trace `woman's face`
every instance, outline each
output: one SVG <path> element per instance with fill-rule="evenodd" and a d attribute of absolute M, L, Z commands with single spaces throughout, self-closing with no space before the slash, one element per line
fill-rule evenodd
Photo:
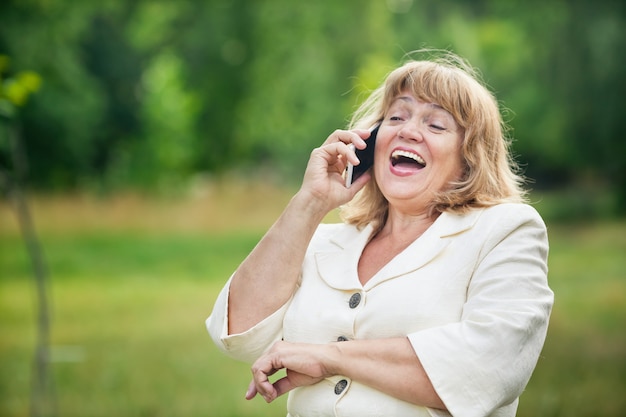
<path fill-rule="evenodd" d="M 399 95 L 391 105 L 379 129 L 376 145 L 374 169 L 375 179 L 379 188 L 392 207 L 410 212 L 423 210 L 429 206 L 434 194 L 447 188 L 450 181 L 459 179 L 462 173 L 462 164 L 461 147 L 463 130 L 456 122 L 452 115 L 436 103 L 427 103 L 419 100 L 410 93 L 406 92 Z"/>

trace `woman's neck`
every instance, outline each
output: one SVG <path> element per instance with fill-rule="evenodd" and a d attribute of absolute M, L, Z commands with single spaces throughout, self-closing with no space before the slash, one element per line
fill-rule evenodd
<path fill-rule="evenodd" d="M 385 224 L 379 232 L 374 235 L 365 247 L 358 264 L 358 274 L 362 285 L 365 285 L 376 273 L 396 256 L 403 251 L 417 239 L 432 225 L 436 218 L 431 216 L 405 216 L 390 212 Z"/>
<path fill-rule="evenodd" d="M 427 213 L 415 214 L 407 214 L 398 212 L 391 209 L 390 210 L 385 224 L 375 237 L 376 238 L 388 241 L 389 243 L 401 245 L 412 242 L 424 233 L 435 221 L 439 214 L 435 216 L 431 216 Z"/>

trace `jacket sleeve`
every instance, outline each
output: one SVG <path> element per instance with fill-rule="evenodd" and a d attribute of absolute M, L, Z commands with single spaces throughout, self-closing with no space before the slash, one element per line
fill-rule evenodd
<path fill-rule="evenodd" d="M 553 301 L 553 293 L 547 285 L 547 271 L 548 242 L 545 225 L 535 210 L 528 205 L 502 205 L 485 211 L 484 216 L 491 216 L 497 219 L 479 221 L 478 227 L 488 228 L 485 242 L 473 242 L 480 246 L 475 269 L 467 289 L 467 299 L 459 322 L 410 334 L 409 338 L 435 389 L 453 416 L 487 416 L 498 408 L 514 402 L 523 391 L 535 367 L 544 342 Z"/>
<path fill-rule="evenodd" d="M 243 333 L 228 335 L 228 298 L 230 286 L 230 279 L 220 293 L 216 301 L 211 314 L 206 320 L 206 327 L 212 339 L 218 348 L 227 355 L 235 359 L 246 362 L 252 363 L 276 342 L 281 340 L 283 332 L 282 326 L 284 316 L 290 302 L 288 302 L 275 312 L 248 330 Z"/>

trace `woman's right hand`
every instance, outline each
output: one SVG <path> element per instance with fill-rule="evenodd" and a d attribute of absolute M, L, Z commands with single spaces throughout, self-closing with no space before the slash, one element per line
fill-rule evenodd
<path fill-rule="evenodd" d="M 365 140 L 370 136 L 370 131 L 365 129 L 357 129 L 353 130 L 337 130 L 332 133 L 321 146 L 313 150 L 307 165 L 302 185 L 298 194 L 308 199 L 313 208 L 318 209 L 327 213 L 343 204 L 348 203 L 369 180 L 371 176 L 368 172 L 357 179 L 350 188 L 346 187 L 343 175 L 348 162 L 358 166 L 359 161 L 351 144 L 360 149 L 364 149 L 366 145 Z"/>

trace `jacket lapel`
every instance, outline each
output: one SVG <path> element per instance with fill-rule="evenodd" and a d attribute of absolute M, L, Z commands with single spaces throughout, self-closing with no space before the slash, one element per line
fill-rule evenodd
<path fill-rule="evenodd" d="M 465 214 L 460 215 L 444 212 L 439 217 L 425 233 L 394 258 L 366 283 L 365 289 L 371 288 L 385 281 L 414 271 L 429 263 L 449 245 L 453 236 L 463 233 L 472 228 L 483 210 L 473 210 Z M 319 274 L 328 285 L 339 290 L 353 290 L 362 288 L 357 273 L 358 261 L 365 246 L 369 240 L 373 229 L 369 226 L 360 231 L 353 227 L 342 228 L 340 232 L 329 240 L 329 251 L 322 251 L 315 253 L 316 264 Z"/>
<path fill-rule="evenodd" d="M 320 251 L 315 253 L 316 266 L 321 277 L 328 285 L 336 289 L 343 290 L 350 290 L 361 289 L 362 286 L 358 278 L 357 269 L 359 258 L 372 233 L 373 229 L 370 224 L 359 231 L 355 226 L 346 226 L 341 228 L 339 232 L 330 238 L 327 244 L 330 249 L 327 251 Z"/>

